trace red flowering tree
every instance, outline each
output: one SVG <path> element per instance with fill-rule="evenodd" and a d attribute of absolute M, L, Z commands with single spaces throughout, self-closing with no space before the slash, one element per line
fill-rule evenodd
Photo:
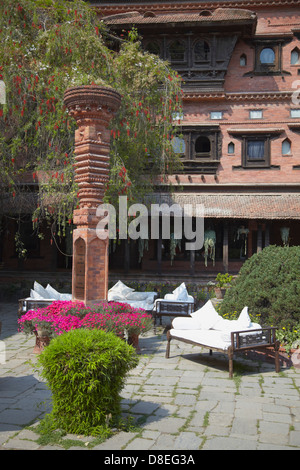
<path fill-rule="evenodd" d="M 113 87 L 123 95 L 121 108 L 111 125 L 112 144 L 110 181 L 106 193 L 107 202 L 115 203 L 118 195 L 128 195 L 129 201 L 136 200 L 151 190 L 158 175 L 163 178 L 178 164 L 172 149 L 172 140 L 175 130 L 172 116 L 181 110 L 180 79 L 167 63 L 152 55 L 142 51 L 136 31 L 130 31 L 125 38 L 114 38 L 97 16 L 95 10 L 81 0 L 68 1 L 56 0 L 1 0 L 0 5 L 0 78 L 6 85 L 6 104 L 0 102 L 0 189 L 2 212 L 24 213 L 30 211 L 34 225 L 38 227 L 40 222 L 46 218 L 49 222 L 58 224 L 62 235 L 67 224 L 71 223 L 73 211 L 77 204 L 77 190 L 73 177 L 73 155 L 75 123 L 68 115 L 63 103 L 63 93 L 69 86 L 95 83 Z M 31 191 L 35 182 L 37 191 Z"/>

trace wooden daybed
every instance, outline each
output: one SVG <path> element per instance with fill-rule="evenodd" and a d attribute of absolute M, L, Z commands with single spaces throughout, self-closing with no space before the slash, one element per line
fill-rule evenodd
<path fill-rule="evenodd" d="M 210 300 L 205 305 L 195 312 L 192 312 L 189 317 L 183 318 L 175 318 L 172 322 L 172 328 L 167 333 L 167 339 L 166 358 L 169 358 L 170 352 L 170 343 L 172 339 L 209 349 L 211 355 L 213 351 L 221 351 L 227 353 L 229 361 L 229 376 L 233 377 L 233 357 L 235 353 L 250 350 L 258 350 L 267 352 L 271 347 L 275 353 L 275 369 L 278 373 L 280 369 L 279 358 L 279 349 L 280 343 L 276 338 L 276 327 L 263 327 L 260 325 L 252 322 L 248 313 L 248 307 L 244 307 L 237 320 L 231 320 L 225 319 L 218 314 Z"/>

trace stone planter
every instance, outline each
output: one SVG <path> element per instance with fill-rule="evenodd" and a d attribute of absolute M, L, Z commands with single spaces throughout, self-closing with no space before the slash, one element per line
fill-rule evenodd
<path fill-rule="evenodd" d="M 288 364 L 296 368 L 300 368 L 300 350 L 299 348 L 295 349 L 291 349 L 289 350 L 291 351 L 287 352 L 285 347 L 281 345 L 279 349 L 279 354 L 280 352 L 281 357 L 285 358 L 287 364 Z"/>
<path fill-rule="evenodd" d="M 214 291 L 215 291 L 216 298 L 219 299 L 223 299 L 225 295 L 226 291 L 226 288 L 223 288 L 215 287 Z"/>
<path fill-rule="evenodd" d="M 38 329 L 34 332 L 36 336 L 36 341 L 33 353 L 38 354 L 40 354 L 44 349 L 50 342 L 50 338 L 47 331 L 40 329 Z"/>
<path fill-rule="evenodd" d="M 135 333 L 131 333 L 128 337 L 128 344 L 132 345 L 136 350 L 138 352 L 140 352 L 139 339 L 139 335 Z"/>
<path fill-rule="evenodd" d="M 300 349 L 298 348 L 292 352 L 291 359 L 292 363 L 295 368 L 300 368 Z"/>

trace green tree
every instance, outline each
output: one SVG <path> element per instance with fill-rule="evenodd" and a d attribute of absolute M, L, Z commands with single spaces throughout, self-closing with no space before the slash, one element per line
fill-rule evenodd
<path fill-rule="evenodd" d="M 111 164 L 110 179 L 106 194 L 106 202 L 115 203 L 118 195 L 127 195 L 130 202 L 151 191 L 158 177 L 163 178 L 179 164 L 172 148 L 172 139 L 176 131 L 171 115 L 181 110 L 181 98 L 180 77 L 161 59 L 143 51 L 136 30 L 127 32 L 127 38 L 115 38 L 98 17 L 94 9 L 81 0 L 68 1 L 56 0 L 1 0 L 0 5 L 0 79 L 6 84 L 6 104 L 0 106 L 0 154 L 1 172 L 0 176 L 2 207 L 2 212 L 23 213 L 25 208 L 31 212 L 34 225 L 38 230 L 40 222 L 45 219 L 59 226 L 58 234 L 63 234 L 67 225 L 71 223 L 73 210 L 77 204 L 77 190 L 74 180 L 74 139 L 75 123 L 68 115 L 63 103 L 63 93 L 68 87 L 93 83 L 113 87 L 122 94 L 122 105 L 111 125 Z M 38 193 L 32 193 L 32 183 L 37 183 Z M 20 240 L 20 253 L 23 245 Z"/>
<path fill-rule="evenodd" d="M 285 247 L 275 246 L 269 246 L 247 260 L 242 267 L 232 287 L 227 290 L 223 301 L 220 310 L 222 314 L 237 311 L 241 311 L 244 306 L 248 306 L 250 314 L 261 316 L 261 324 L 290 327 L 298 324 L 300 320 L 300 304 L 299 300 L 300 292 L 300 246 Z"/>

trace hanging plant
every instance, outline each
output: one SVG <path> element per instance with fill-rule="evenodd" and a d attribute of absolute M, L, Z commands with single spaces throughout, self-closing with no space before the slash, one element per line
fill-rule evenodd
<path fill-rule="evenodd" d="M 173 261 L 175 257 L 176 253 L 176 249 L 181 247 L 181 239 L 175 239 L 174 237 L 174 233 L 172 233 L 170 239 L 170 253 L 171 265 L 173 265 Z"/>
<path fill-rule="evenodd" d="M 205 253 L 204 251 L 205 263 L 206 268 L 207 266 L 207 261 L 209 255 L 213 262 L 213 267 L 215 264 L 215 250 L 216 238 L 216 234 L 214 230 L 206 230 L 204 233 L 204 245 Z"/>
<path fill-rule="evenodd" d="M 289 246 L 289 231 L 290 231 L 289 227 L 282 227 L 280 228 L 281 238 L 284 246 Z"/>

